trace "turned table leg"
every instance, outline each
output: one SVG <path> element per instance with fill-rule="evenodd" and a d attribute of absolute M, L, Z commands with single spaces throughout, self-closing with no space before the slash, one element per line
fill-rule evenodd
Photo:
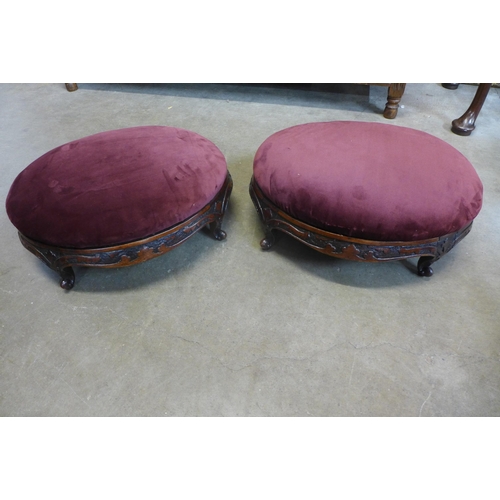
<path fill-rule="evenodd" d="M 452 121 L 452 126 L 451 131 L 458 135 L 467 136 L 475 129 L 475 122 L 484 103 L 492 84 L 490 83 L 480 83 L 471 104 L 465 113 L 459 118 Z"/>
<path fill-rule="evenodd" d="M 383 116 L 388 119 L 393 119 L 396 117 L 401 99 L 405 89 L 406 83 L 391 83 L 389 86 L 386 106 L 383 113 Z"/>

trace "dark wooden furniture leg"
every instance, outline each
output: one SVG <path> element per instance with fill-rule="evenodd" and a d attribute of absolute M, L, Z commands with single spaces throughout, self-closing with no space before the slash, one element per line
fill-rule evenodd
<path fill-rule="evenodd" d="M 70 92 L 72 92 L 78 90 L 78 85 L 75 83 L 65 83 L 66 89 Z"/>
<path fill-rule="evenodd" d="M 391 83 L 389 86 L 386 106 L 383 113 L 383 116 L 388 119 L 393 119 L 397 116 L 399 105 L 405 89 L 406 83 Z"/>
<path fill-rule="evenodd" d="M 484 103 L 492 84 L 490 83 L 480 83 L 471 104 L 465 113 L 459 118 L 452 121 L 452 127 L 451 129 L 455 134 L 463 136 L 469 136 L 475 128 L 475 122 Z"/>

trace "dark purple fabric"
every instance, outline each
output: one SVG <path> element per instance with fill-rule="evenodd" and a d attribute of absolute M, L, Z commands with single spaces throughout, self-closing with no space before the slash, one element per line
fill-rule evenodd
<path fill-rule="evenodd" d="M 54 149 L 36 160 L 17 176 L 8 194 L 6 207 L 9 218 L 19 231 L 29 238 L 54 246 L 77 248 L 92 248 L 116 245 L 148 237 L 182 222 L 197 212 L 213 199 L 224 183 L 227 173 L 227 166 L 223 155 L 213 143 L 198 134 L 178 128 L 161 126 L 145 126 L 103 132 L 74 141 Z"/>
<path fill-rule="evenodd" d="M 481 181 L 471 163 L 457 150 L 442 140 L 421 131 L 388 124 L 340 121 L 304 124 L 286 129 L 271 135 L 259 148 L 254 159 L 254 177 L 266 197 L 291 216 L 316 227 L 348 236 L 381 241 L 413 241 L 441 236 L 459 230 L 475 218 L 481 209 L 483 189 Z"/>

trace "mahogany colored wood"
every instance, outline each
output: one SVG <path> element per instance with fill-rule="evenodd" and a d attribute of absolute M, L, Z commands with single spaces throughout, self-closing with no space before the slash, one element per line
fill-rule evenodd
<path fill-rule="evenodd" d="M 264 196 L 260 188 L 252 176 L 249 191 L 254 205 L 264 225 L 265 237 L 261 242 L 261 247 L 265 250 L 271 249 L 276 240 L 276 231 L 280 231 L 289 235 L 320 252 L 338 258 L 371 262 L 383 262 L 395 260 L 401 260 L 418 257 L 417 272 L 419 276 L 431 276 L 433 272 L 431 265 L 447 253 L 471 231 L 472 222 L 465 227 L 456 232 L 439 237 L 416 241 L 378 241 L 353 238 L 323 230 L 309 225 L 294 218 L 276 206 Z"/>
<path fill-rule="evenodd" d="M 50 268 L 58 273 L 61 277 L 60 286 L 67 290 L 72 289 L 75 283 L 75 275 L 72 266 L 114 268 L 135 265 L 160 256 L 178 246 L 204 227 L 208 227 L 216 240 L 224 240 L 227 234 L 221 229 L 222 220 L 228 204 L 233 184 L 230 174 L 228 173 L 224 184 L 219 192 L 213 200 L 198 212 L 185 221 L 162 232 L 144 239 L 117 246 L 87 249 L 60 248 L 34 241 L 19 233 L 19 237 L 24 247 L 40 259 Z"/>
<path fill-rule="evenodd" d="M 490 83 L 480 83 L 473 99 L 468 109 L 462 116 L 452 121 L 452 127 L 451 129 L 455 134 L 463 136 L 469 136 L 475 128 L 475 122 L 484 103 L 492 84 Z"/>
<path fill-rule="evenodd" d="M 66 89 L 70 92 L 72 92 L 78 90 L 78 85 L 75 83 L 65 83 Z"/>

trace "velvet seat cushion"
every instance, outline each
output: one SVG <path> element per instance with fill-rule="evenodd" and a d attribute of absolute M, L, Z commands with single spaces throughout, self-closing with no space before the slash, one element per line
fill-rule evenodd
<path fill-rule="evenodd" d="M 442 140 L 431 135 L 414 129 L 386 124 L 346 121 L 299 124 L 273 134 L 259 147 L 254 160 L 254 178 L 265 196 L 279 208 L 295 218 L 318 228 L 351 237 L 379 241 L 414 241 L 433 238 L 457 231 L 473 220 L 481 210 L 483 186 L 473 166 L 460 152 Z"/>
<path fill-rule="evenodd" d="M 8 194 L 6 208 L 10 220 L 22 234 L 36 241 L 55 246 L 81 249 L 106 247 L 136 241 L 153 235 L 178 224 L 196 213 L 211 201 L 222 187 L 227 175 L 227 166 L 223 154 L 212 142 L 193 132 L 178 128 L 162 126 L 145 126 L 103 132 L 70 142 L 48 152 L 33 162 L 17 176 Z"/>

